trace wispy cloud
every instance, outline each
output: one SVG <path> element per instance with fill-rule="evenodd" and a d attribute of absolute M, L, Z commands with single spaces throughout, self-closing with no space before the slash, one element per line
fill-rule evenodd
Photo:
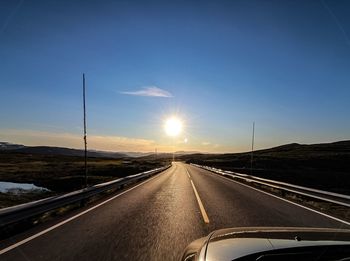
<path fill-rule="evenodd" d="M 135 91 L 127 91 L 121 92 L 122 94 L 139 96 L 158 97 L 173 97 L 173 95 L 169 92 L 167 91 L 154 86 L 147 86 L 149 87 L 144 87 L 139 90 Z"/>

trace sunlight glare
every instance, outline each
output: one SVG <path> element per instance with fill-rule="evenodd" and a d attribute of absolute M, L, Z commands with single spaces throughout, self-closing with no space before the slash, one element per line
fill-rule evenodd
<path fill-rule="evenodd" d="M 164 126 L 165 131 L 168 136 L 172 136 L 173 137 L 177 136 L 181 133 L 182 129 L 182 123 L 178 118 L 174 117 L 167 119 Z"/>

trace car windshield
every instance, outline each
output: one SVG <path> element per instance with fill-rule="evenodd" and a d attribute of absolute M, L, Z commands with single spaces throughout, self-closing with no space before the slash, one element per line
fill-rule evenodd
<path fill-rule="evenodd" d="M 61 1 L 1 0 L 0 5 L 0 260 L 171 260 L 207 258 L 215 252 L 217 260 L 223 257 L 221 241 L 230 242 L 238 249 L 229 259 L 234 259 L 240 253 L 265 252 L 272 248 L 280 248 L 332 244 L 350 247 L 349 237 L 338 238 L 350 230 L 350 2 L 346 0 L 317 0 L 301 1 L 279 0 L 168 0 L 109 0 Z M 312 232 L 314 236 L 305 242 L 304 231 Z M 284 230 L 291 237 L 281 240 Z M 261 261 L 277 257 L 272 254 Z M 322 233 L 335 234 L 324 238 Z"/>

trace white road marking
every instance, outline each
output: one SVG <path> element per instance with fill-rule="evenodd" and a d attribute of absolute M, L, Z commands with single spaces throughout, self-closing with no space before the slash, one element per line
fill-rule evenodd
<path fill-rule="evenodd" d="M 234 182 L 238 184 L 249 188 L 260 192 L 276 198 L 289 203 L 300 207 L 316 213 L 326 217 L 337 221 L 343 223 L 347 225 L 350 225 L 350 222 L 340 219 L 330 215 L 324 213 L 311 208 L 305 206 L 294 202 L 277 196 L 264 191 L 250 186 L 239 182 L 225 177 L 215 173 L 209 172 L 211 173 L 226 180 Z"/>
<path fill-rule="evenodd" d="M 42 235 L 47 233 L 52 230 L 65 224 L 85 214 L 101 206 L 118 197 L 142 185 L 160 176 L 157 175 L 156 176 L 149 179 L 127 190 L 122 192 L 119 194 L 112 197 L 84 211 L 61 222 L 42 231 L 27 238 L 7 247 L 1 250 L 0 251 L 0 255 L 1 255 L 11 250 L 28 242 Z"/>
<path fill-rule="evenodd" d="M 203 205 L 198 193 L 196 189 L 194 184 L 193 183 L 191 179 L 190 181 L 191 183 L 197 200 L 201 213 L 203 217 L 204 222 L 208 224 L 209 223 L 209 219 Z"/>
<path fill-rule="evenodd" d="M 186 167 L 186 171 L 189 178 L 191 179 L 190 175 Z"/>

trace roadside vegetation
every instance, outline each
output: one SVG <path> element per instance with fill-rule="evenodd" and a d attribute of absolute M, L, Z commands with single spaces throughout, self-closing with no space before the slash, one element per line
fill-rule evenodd
<path fill-rule="evenodd" d="M 49 191 L 44 190 L 40 191 L 36 190 L 30 191 L 17 191 L 5 193 L 0 193 L 0 208 L 16 205 L 27 202 L 76 190 L 82 188 L 84 184 L 84 158 L 79 156 L 52 155 L 34 154 L 21 153 L 10 151 L 0 151 L 0 181 L 20 183 L 29 183 L 48 189 Z M 115 159 L 111 158 L 91 157 L 88 158 L 88 184 L 92 185 L 123 177 L 167 165 L 171 160 L 166 158 L 158 159 L 154 156 L 139 158 L 127 158 Z"/>

